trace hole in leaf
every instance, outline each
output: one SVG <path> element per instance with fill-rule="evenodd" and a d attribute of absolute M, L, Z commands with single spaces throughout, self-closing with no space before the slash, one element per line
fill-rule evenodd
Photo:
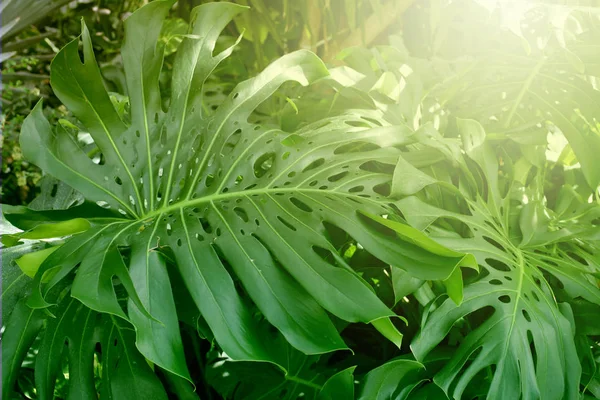
<path fill-rule="evenodd" d="M 239 207 L 235 207 L 233 210 L 244 222 L 248 222 L 249 219 L 246 211 L 243 209 Z"/>
<path fill-rule="evenodd" d="M 202 228 L 205 232 L 209 234 L 213 232 L 212 227 L 207 219 L 203 217 L 198 218 L 198 219 L 201 224 Z"/>
<path fill-rule="evenodd" d="M 492 285 L 501 285 L 504 283 L 501 280 L 497 279 L 493 279 L 488 282 Z"/>
<path fill-rule="evenodd" d="M 511 300 L 510 296 L 506 295 L 502 295 L 497 299 L 503 303 L 507 304 L 511 302 Z"/>
<path fill-rule="evenodd" d="M 495 247 L 504 252 L 506 252 L 505 248 L 499 243 L 495 240 L 487 236 L 483 236 L 483 239 L 494 246 Z"/>
<path fill-rule="evenodd" d="M 330 250 L 324 248 L 319 246 L 313 245 L 312 248 L 315 253 L 322 259 L 328 263 L 333 264 L 335 264 L 335 258 Z"/>
<path fill-rule="evenodd" d="M 538 364 L 537 363 L 537 354 L 534 342 L 533 334 L 532 334 L 531 330 L 528 330 L 527 333 L 527 338 L 529 343 L 530 349 L 532 356 L 534 365 Z"/>
<path fill-rule="evenodd" d="M 305 172 L 314 169 L 318 168 L 324 164 L 325 163 L 325 159 L 324 158 L 320 158 L 310 163 L 309 165 L 304 168 L 302 172 Z"/>
<path fill-rule="evenodd" d="M 293 231 L 297 231 L 297 229 L 290 223 L 280 216 L 277 216 L 278 220 L 287 227 Z"/>
<path fill-rule="evenodd" d="M 489 266 L 499 271 L 506 272 L 507 272 L 511 271 L 510 267 L 505 263 L 491 258 L 486 258 L 485 261 Z"/>
<path fill-rule="evenodd" d="M 211 186 L 214 182 L 214 175 L 212 174 L 208 174 L 205 179 L 205 185 L 207 188 Z"/>
<path fill-rule="evenodd" d="M 326 179 L 330 182 L 335 182 L 340 180 L 349 174 L 349 172 L 348 171 L 344 171 L 329 177 Z"/>
<path fill-rule="evenodd" d="M 229 154 L 235 147 L 238 144 L 241 137 L 242 129 L 238 129 L 232 133 L 229 137 L 224 145 L 223 152 L 221 152 L 225 155 Z"/>
<path fill-rule="evenodd" d="M 579 255 L 573 252 L 567 252 L 567 255 L 571 258 L 579 263 L 587 266 L 588 264 L 588 262 L 583 258 Z"/>
<path fill-rule="evenodd" d="M 291 203 L 299 209 L 306 212 L 311 212 L 313 211 L 311 207 L 297 198 L 295 197 L 291 197 L 290 200 Z"/>
<path fill-rule="evenodd" d="M 259 178 L 265 175 L 267 171 L 268 171 L 272 168 L 275 157 L 275 153 L 271 152 L 262 155 L 255 161 L 254 166 L 254 173 L 257 178 Z"/>
<path fill-rule="evenodd" d="M 390 195 L 391 191 L 391 187 L 389 183 L 381 183 L 383 184 L 379 184 L 373 187 L 373 190 L 374 192 L 386 197 Z"/>
<path fill-rule="evenodd" d="M 369 161 L 360 165 L 360 169 L 364 171 L 373 172 L 378 173 L 393 174 L 396 165 L 387 164 L 377 161 Z"/>

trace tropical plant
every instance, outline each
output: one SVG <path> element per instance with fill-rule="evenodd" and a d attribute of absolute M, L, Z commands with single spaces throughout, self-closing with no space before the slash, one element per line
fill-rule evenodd
<path fill-rule="evenodd" d="M 579 334 L 588 330 L 578 313 L 600 310 L 598 242 L 600 232 L 597 152 L 600 138 L 595 121 L 597 107 L 594 60 L 589 49 L 595 47 L 595 13 L 587 10 L 529 6 L 528 14 L 517 16 L 519 30 L 507 30 L 505 20 L 490 24 L 497 15 L 469 2 L 453 2 L 438 12 L 448 19 L 437 25 L 443 28 L 410 54 L 404 44 L 395 39 L 396 48 L 354 49 L 344 56 L 361 73 L 350 84 L 370 92 L 387 119 L 443 129 L 447 137 L 459 137 L 463 145 L 440 155 L 438 164 L 416 170 L 414 162 L 398 163 L 393 181 L 403 182 L 396 194 L 403 197 L 397 205 L 410 224 L 427 232 L 429 237 L 450 248 L 475 255 L 482 270 L 478 277 L 469 278 L 462 305 L 442 300 L 432 293 L 422 302 L 428 304 L 410 349 L 418 360 L 443 357 L 448 361 L 432 378 L 450 397 L 461 398 L 484 394 L 489 398 L 579 398 L 581 385 L 597 397 L 594 362 L 588 348 L 597 349 L 597 338 Z M 469 4 L 480 14 L 482 24 L 457 25 Z M 459 335 L 458 346 L 451 357 L 444 355 L 448 336 Z M 434 52 L 436 59 L 424 60 Z M 481 123 L 460 118 L 477 118 Z M 564 23 L 557 32 L 557 20 Z"/>
<path fill-rule="evenodd" d="M 46 172 L 40 196 L 26 207 L 2 206 L 5 219 L 21 230 L 3 235 L 3 397 L 74 398 L 378 399 L 600 399 L 600 186 L 595 153 L 600 143 L 597 125 L 596 11 L 592 8 L 526 5 L 519 16 L 480 0 L 423 1 L 408 10 L 401 36 L 392 36 L 389 46 L 345 48 L 337 57 L 343 65 L 326 67 L 313 53 L 302 49 L 277 59 L 255 77 L 234 85 L 231 63 L 238 38 L 222 37 L 221 30 L 235 31 L 247 7 L 224 2 L 203 4 L 192 11 L 187 34 L 165 20 L 174 1 L 154 0 L 127 18 L 121 56 L 125 74 L 113 82 L 120 94 L 106 91 L 87 27 L 52 62 L 51 82 L 56 95 L 74 115 L 74 121 L 47 121 L 40 102 L 24 122 L 20 138 L 25 157 Z M 465 12 L 476 14 L 480 23 L 465 24 Z"/>
<path fill-rule="evenodd" d="M 22 125 L 21 145 L 27 158 L 86 197 L 87 202 L 64 210 L 36 210 L 24 207 L 4 207 L 5 218 L 25 232 L 3 237 L 8 246 L 19 240 L 72 235 L 61 244 L 21 260 L 21 268 L 35 272 L 28 300 L 20 302 L 11 313 L 3 340 L 5 359 L 4 393 L 10 392 L 28 348 L 45 324 L 36 359 L 35 377 L 37 394 L 43 399 L 52 395 L 61 366 L 60 355 L 65 344 L 70 350 L 67 395 L 82 398 L 94 393 L 94 349 L 100 344 L 103 375 L 100 392 L 109 390 L 116 396 L 158 390 L 143 362 L 131 361 L 127 374 L 143 381 L 137 386 L 113 381 L 125 377 L 115 370 L 123 353 L 132 359 L 143 357 L 174 375 L 190 380 L 177 317 L 178 313 L 169 274 L 178 274 L 193 303 L 183 307 L 197 308 L 219 347 L 233 360 L 268 361 L 287 371 L 286 342 L 307 355 L 347 349 L 328 313 L 344 321 L 370 323 L 399 347 L 402 337 L 389 318 L 395 315 L 377 296 L 371 287 L 341 258 L 328 238 L 328 229 L 342 229 L 375 256 L 422 279 L 445 281 L 453 300 L 460 302 L 462 293 L 459 265 L 473 265 L 470 257 L 442 248 L 406 224 L 397 236 L 384 233 L 369 217 L 395 213 L 387 193 L 392 174 L 385 166 L 395 164 L 403 148 L 416 140 L 412 131 L 404 127 L 381 126 L 351 113 L 312 124 L 292 133 L 247 122 L 253 110 L 287 80 L 305 85 L 327 75 L 327 69 L 314 54 L 304 51 L 294 52 L 274 62 L 255 78 L 240 83 L 220 106 L 208 113 L 202 106 L 204 81 L 233 48 L 212 54 L 219 33 L 244 7 L 228 3 L 207 4 L 194 9 L 190 30 L 180 45 L 173 67 L 170 102 L 167 111 L 161 107 L 159 79 L 164 43 L 158 40 L 162 24 L 173 1 L 155 1 L 137 11 L 127 20 L 122 54 L 129 97 L 123 107 L 116 108 L 105 90 L 93 53 L 89 31 L 82 25 L 83 60 L 78 53 L 79 38 L 63 48 L 52 63 L 51 80 L 55 93 L 91 134 L 98 151 L 90 156 L 61 124 L 53 128 L 43 115 L 41 102 Z M 274 336 L 272 325 L 286 338 L 278 348 Z M 136 350 L 129 333 L 134 326 Z M 57 317 L 45 323 L 48 313 Z"/>

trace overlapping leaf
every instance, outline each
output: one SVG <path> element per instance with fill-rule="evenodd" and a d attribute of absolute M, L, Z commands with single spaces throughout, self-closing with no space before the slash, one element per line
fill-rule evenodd
<path fill-rule="evenodd" d="M 560 285 L 567 294 L 564 300 L 580 298 L 600 305 L 600 292 L 594 278 L 600 267 L 595 257 L 597 243 L 586 241 L 583 232 L 596 232 L 600 229 L 594 219 L 599 207 L 590 203 L 581 205 L 586 211 L 578 216 L 581 231 L 576 242 L 571 243 L 563 230 L 570 225 L 569 219 L 558 216 L 539 200 L 544 198 L 536 182 L 526 186 L 519 181 L 523 160 L 504 158 L 504 170 L 510 173 L 505 180 L 499 173 L 499 165 L 494 151 L 486 140 L 482 127 L 474 121 L 459 121 L 459 127 L 471 168 L 463 167 L 465 183 L 463 194 L 468 205 L 467 213 L 449 211 L 412 196 L 401 200 L 399 206 L 413 226 L 429 229 L 432 237 L 449 248 L 474 254 L 484 271 L 478 280 L 465 287 L 463 303 L 458 306 L 448 299 L 424 317 L 422 329 L 411 345 L 416 357 L 421 360 L 443 340 L 458 321 L 476 314 L 473 329 L 467 333 L 450 360 L 433 379 L 452 397 L 458 399 L 478 374 L 491 368 L 492 378 L 489 384 L 488 398 L 578 398 L 581 370 L 574 340 L 573 316 L 569 304 L 557 301 L 555 288 Z M 461 236 L 435 226 L 434 222 L 442 219 L 460 221 L 468 226 L 470 232 Z M 471 195 L 466 181 L 477 182 L 480 189 Z"/>

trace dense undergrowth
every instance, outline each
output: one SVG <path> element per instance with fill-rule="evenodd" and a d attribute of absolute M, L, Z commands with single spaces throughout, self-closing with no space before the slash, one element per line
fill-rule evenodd
<path fill-rule="evenodd" d="M 49 65 L 51 91 L 25 118 L 9 117 L 10 132 L 20 131 L 20 146 L 7 149 L 38 168 L 39 195 L 27 205 L 3 205 L 3 217 L 19 230 L 2 236 L 3 277 L 3 398 L 210 399 L 600 399 L 600 287 L 600 151 L 598 71 L 599 10 L 592 5 L 570 6 L 521 2 L 517 10 L 480 1 L 333 2 L 321 14 L 293 3 L 248 2 L 253 8 L 221 1 L 193 8 L 167 0 L 155 0 L 140 8 L 114 29 L 124 34 L 120 53 L 101 50 L 97 35 L 83 22 L 80 36 L 65 44 Z M 249 18 L 259 21 L 249 33 L 242 30 Z M 304 26 L 289 15 L 303 15 Z M 28 193 L 12 203 L 30 200 Z"/>

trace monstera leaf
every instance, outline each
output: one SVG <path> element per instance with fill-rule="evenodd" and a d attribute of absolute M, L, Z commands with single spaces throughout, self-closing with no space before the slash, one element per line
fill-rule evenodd
<path fill-rule="evenodd" d="M 22 229 L 49 232 L 56 226 L 61 235 L 73 234 L 40 264 L 27 305 L 36 309 L 50 307 L 59 283 L 73 279 L 70 295 L 93 312 L 105 313 L 127 320 L 135 327 L 137 348 L 149 361 L 180 377 L 189 378 L 179 328 L 177 311 L 169 276 L 172 267 L 176 268 L 220 348 L 232 359 L 273 362 L 285 369 L 285 363 L 264 334 L 267 322 L 275 327 L 295 349 L 307 354 L 319 354 L 347 348 L 327 313 L 351 322 L 370 323 L 399 346 L 401 337 L 389 318 L 394 316 L 364 280 L 346 264 L 328 238 L 328 225 L 342 229 L 380 260 L 425 280 L 443 280 L 456 291 L 464 253 L 429 251 L 429 245 L 409 237 L 420 232 L 408 229 L 403 235 L 391 234 L 364 215 L 393 215 L 393 199 L 388 197 L 393 166 L 417 133 L 403 126 L 384 126 L 351 113 L 314 123 L 292 133 L 248 122 L 253 110 L 288 80 L 305 86 L 329 73 L 315 54 L 300 50 L 276 61 L 255 78 L 240 83 L 210 115 L 204 111 L 205 83 L 218 64 L 232 52 L 232 47 L 214 55 L 215 43 L 222 29 L 245 8 L 231 3 L 210 3 L 193 10 L 189 31 L 179 46 L 173 66 L 170 99 L 167 110 L 162 107 L 158 80 L 163 60 L 164 43 L 158 40 L 163 21 L 173 1 L 155 1 L 141 8 L 126 21 L 122 55 L 127 80 L 128 106 L 117 112 L 106 91 L 93 54 L 89 31 L 83 24 L 81 59 L 78 38 L 63 48 L 52 63 L 51 82 L 55 93 L 89 131 L 100 154 L 91 158 L 62 126 L 51 127 L 39 103 L 23 124 L 21 143 L 26 158 L 82 194 L 86 201 L 67 210 L 38 210 L 4 207 L 4 213 L 11 222 Z M 39 384 L 50 386 L 45 365 L 41 365 Z M 126 308 L 118 298 L 115 285 L 128 293 Z M 254 314 L 253 302 L 264 318 Z M 79 382 L 89 391 L 89 380 Z M 79 230 L 64 230 L 72 224 Z"/>
<path fill-rule="evenodd" d="M 464 213 L 440 207 L 440 203 L 426 201 L 422 196 L 409 196 L 400 201 L 399 207 L 412 225 L 427 230 L 436 241 L 457 251 L 473 253 L 482 269 L 482 274 L 464 288 L 464 301 L 458 306 L 448 299 L 439 304 L 433 302 L 423 318 L 423 325 L 410 346 L 418 360 L 423 360 L 454 329 L 467 321 L 471 326 L 448 362 L 433 379 L 452 398 L 459 399 L 469 384 L 476 379 L 485 379 L 486 374 L 491 377 L 487 398 L 493 399 L 516 398 L 578 399 L 581 368 L 576 349 L 573 314 L 569 302 L 579 298 L 600 305 L 600 291 L 595 278 L 600 270 L 597 235 L 600 231 L 598 204 L 563 199 L 552 209 L 544 202 L 543 173 L 531 183 L 526 178 L 530 169 L 535 168 L 522 155 L 516 158 L 504 157 L 500 163 L 481 126 L 473 120 L 461 120 L 458 124 L 467 158 L 462 165 L 461 192 L 467 207 Z M 414 177 L 422 182 L 428 177 L 426 184 L 431 189 L 444 180 L 415 169 Z M 447 230 L 448 222 L 458 221 L 468 227 L 468 233 Z"/>

